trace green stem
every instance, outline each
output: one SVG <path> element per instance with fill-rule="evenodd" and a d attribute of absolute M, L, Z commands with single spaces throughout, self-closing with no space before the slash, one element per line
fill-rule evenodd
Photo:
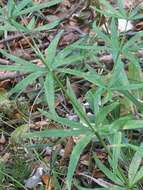
<path fill-rule="evenodd" d="M 43 56 L 39 50 L 34 40 L 33 39 L 34 43 L 34 44 L 36 48 L 39 53 L 39 56 L 45 65 L 46 65 L 48 72 L 52 72 L 53 74 L 53 76 L 55 80 L 64 93 L 67 98 L 68 98 L 78 111 L 83 118 L 87 125 L 95 135 L 99 141 L 102 146 L 103 146 L 105 150 L 108 154 L 110 157 L 111 159 L 112 157 L 112 155 L 106 144 L 101 136 L 96 130 L 90 123 L 87 119 L 85 115 L 78 109 L 78 107 L 72 100 L 69 96 L 65 88 L 61 82 L 60 81 L 60 80 L 54 72 L 50 70 L 50 69 L 46 63 L 45 64 L 45 60 Z M 119 168 L 119 172 L 120 170 L 121 175 L 126 183 L 127 185 L 128 183 L 128 181 L 127 181 L 125 176 L 122 170 L 122 169 Z M 117 58 L 119 56 L 118 54 Z"/>
<path fill-rule="evenodd" d="M 67 93 L 67 92 L 64 87 L 62 83 L 60 81 L 56 75 L 54 75 L 54 77 L 56 81 L 65 94 L 67 98 L 68 97 L 69 98 L 71 102 L 82 116 L 84 119 L 89 128 L 91 129 L 98 139 L 101 144 L 105 149 L 110 156 L 111 154 L 108 148 L 107 147 L 106 143 L 104 141 L 100 135 L 90 123 L 78 108 L 79 107 L 75 104 L 74 103 L 70 98 Z"/>
<path fill-rule="evenodd" d="M 71 102 L 82 116 L 84 119 L 87 125 L 95 135 L 99 141 L 102 146 L 103 146 L 105 150 L 108 154 L 110 157 L 111 159 L 112 157 L 112 155 L 106 144 L 101 136 L 96 130 L 90 123 L 86 118 L 85 115 L 82 114 L 78 108 L 79 107 L 75 104 L 74 103 L 70 97 L 69 96 L 65 88 L 61 82 L 60 81 L 60 80 L 54 72 L 53 71 L 53 76 L 55 80 L 59 86 L 63 91 L 66 97 L 69 98 L 69 99 Z M 48 66 L 49 65 L 46 65 L 45 60 L 43 56 L 41 56 L 43 54 L 40 54 L 40 56 L 41 59 L 46 66 L 48 71 L 48 72 L 52 72 Z M 124 174 L 122 170 L 120 169 L 119 169 L 122 176 L 127 184 L 128 184 L 128 183 Z M 38 48 L 37 45 L 36 48 Z"/>
<path fill-rule="evenodd" d="M 60 87 L 63 91 L 66 96 L 67 97 L 69 98 L 71 102 L 82 116 L 84 119 L 89 128 L 90 128 L 97 138 L 102 146 L 103 146 L 105 150 L 108 154 L 110 157 L 111 159 L 112 157 L 112 155 L 103 139 L 101 136 L 96 130 L 90 123 L 78 108 L 79 107 L 75 104 L 74 103 L 70 98 L 67 93 L 67 92 L 64 87 L 62 83 L 61 83 L 59 79 L 55 74 L 54 76 L 55 80 L 59 85 Z M 125 175 L 124 175 L 123 171 L 119 166 L 118 169 L 120 173 L 123 178 L 125 183 L 126 183 L 127 186 L 128 184 L 128 180 L 127 180 Z"/>

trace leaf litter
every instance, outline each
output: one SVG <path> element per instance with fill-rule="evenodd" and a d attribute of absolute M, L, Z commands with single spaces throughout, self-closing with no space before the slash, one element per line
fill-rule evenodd
<path fill-rule="evenodd" d="M 45 107 L 45 101 L 42 95 L 42 87 L 37 80 L 36 85 L 32 84 L 26 88 L 26 90 L 21 93 L 22 98 L 18 95 L 17 100 L 5 97 L 6 91 L 19 82 L 24 77 L 24 73 L 9 71 L 0 71 L 0 88 L 2 88 L 1 94 L 5 98 L 0 102 L 1 106 L 0 111 L 1 118 L 0 123 L 1 127 L 0 146 L 1 153 L 0 156 L 0 164 L 10 165 L 12 161 L 15 166 L 15 160 L 10 160 L 11 154 L 15 154 L 16 158 L 23 157 L 24 165 L 28 163 L 30 166 L 38 161 L 38 163 L 45 163 L 41 166 L 35 166 L 31 175 L 27 178 L 22 179 L 22 184 L 25 184 L 25 188 L 34 188 L 38 190 L 42 187 L 46 190 L 52 190 L 56 189 L 54 185 L 54 174 L 56 177 L 56 172 L 61 172 L 60 184 L 64 187 L 64 181 L 70 156 L 74 146 L 83 136 L 62 139 L 55 137 L 42 140 L 38 138 L 32 142 L 27 142 L 24 138 L 24 134 L 26 130 L 40 131 L 46 128 L 55 129 L 61 129 L 60 125 L 44 118 L 37 113 L 39 107 Z M 9 49 L 12 55 L 17 55 L 26 60 L 31 61 L 36 65 L 43 65 L 39 61 L 37 56 L 31 47 L 33 34 L 32 31 L 37 28 L 53 22 L 59 19 L 59 23 L 54 27 L 42 32 L 36 32 L 34 33 L 37 45 L 41 51 L 45 51 L 45 49 L 50 43 L 58 31 L 64 28 L 64 32 L 59 43 L 59 49 L 71 44 L 89 33 L 93 33 L 90 27 L 90 23 L 97 18 L 98 14 L 88 7 L 88 6 L 84 1 L 68 0 L 64 0 L 63 2 L 50 8 L 45 8 L 41 11 L 36 11 L 31 14 L 21 17 L 19 23 L 22 25 L 28 25 L 32 33 L 20 33 L 11 31 L 1 37 L 0 45 L 4 48 Z M 90 143 L 86 148 L 80 159 L 75 175 L 78 176 L 79 181 L 86 187 L 88 186 L 93 187 L 98 184 L 102 187 L 112 187 L 113 185 L 105 179 L 105 176 L 98 169 L 93 167 L 93 160 L 91 159 L 92 147 L 89 151 Z M 60 116 L 64 116 L 72 121 L 79 121 L 79 117 L 75 114 L 74 114 L 70 103 L 65 99 L 63 97 L 62 93 L 57 89 L 56 109 Z M 72 85 L 78 99 L 83 106 L 86 113 L 87 111 L 91 117 L 93 114 L 85 102 L 85 95 L 88 89 L 92 88 L 88 84 L 84 84 L 80 78 L 71 77 Z M 118 29 L 120 33 L 125 32 L 125 28 L 128 36 L 129 31 L 135 32 L 142 30 L 143 26 L 142 21 L 133 22 L 129 20 L 128 23 L 123 19 L 118 19 Z M 94 147 L 98 155 L 102 162 L 106 162 L 107 156 L 105 152 L 101 148 L 99 144 L 95 140 Z M 105 63 L 107 61 L 111 65 L 113 60 L 112 57 L 104 51 L 104 54 L 99 56 L 99 59 Z M 10 182 L 10 189 L 18 189 L 22 189 L 11 181 L 7 182 L 8 178 L 4 176 L 1 181 L 6 181 L 6 185 Z M 128 9 L 135 6 L 134 2 L 126 0 L 125 3 L 125 8 Z M 12 64 L 14 63 L 4 57 L 2 57 L 2 64 Z M 42 3 L 47 1 L 39 0 L 41 1 L 32 1 L 36 3 Z M 6 5 L 6 1 L 2 1 L 2 6 Z M 102 17 L 102 23 L 104 26 L 105 22 Z M 40 148 L 35 148 L 36 143 Z M 9 171 L 7 171 L 9 175 L 13 174 Z M 28 154 L 28 159 L 24 156 Z M 89 170 L 88 175 L 85 173 Z M 37 97 L 37 92 L 40 94 Z M 12 153 L 14 149 L 16 152 Z M 30 148 L 27 146 L 30 144 Z M 8 146 L 14 146 L 14 148 Z M 54 171 L 55 167 L 57 171 Z M 32 27 L 32 22 L 34 23 Z M 39 93 L 39 88 L 41 92 Z"/>

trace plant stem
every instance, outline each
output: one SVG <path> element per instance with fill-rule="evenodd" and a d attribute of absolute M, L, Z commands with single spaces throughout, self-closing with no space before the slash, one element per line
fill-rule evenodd
<path fill-rule="evenodd" d="M 60 81 L 56 75 L 54 75 L 54 77 L 56 81 L 65 94 L 67 98 L 69 98 L 71 102 L 79 112 L 81 114 L 85 121 L 88 126 L 96 136 L 101 144 L 105 149 L 110 156 L 111 154 L 108 148 L 107 147 L 106 143 L 104 141 L 100 135 L 90 123 L 86 118 L 80 111 L 78 108 L 79 107 L 75 104 L 74 103 L 70 98 L 68 95 L 66 90 L 63 85 Z"/>
<path fill-rule="evenodd" d="M 61 82 L 60 82 L 59 78 L 55 75 L 54 76 L 55 80 L 63 91 L 67 97 L 68 98 L 69 98 L 71 102 L 79 112 L 81 114 L 89 128 L 90 128 L 97 138 L 102 146 L 103 146 L 105 150 L 108 154 L 111 159 L 112 157 L 112 155 L 106 144 L 101 136 L 90 123 L 86 118 L 80 111 L 78 108 L 79 107 L 75 104 L 74 103 L 70 97 L 69 97 L 65 88 Z M 128 180 L 127 180 L 125 175 L 124 175 L 123 171 L 119 166 L 118 169 L 120 173 L 123 178 L 125 183 L 126 183 L 127 186 L 128 184 Z"/>
<path fill-rule="evenodd" d="M 65 88 L 56 74 L 52 71 L 51 71 L 49 67 L 46 63 L 44 57 L 37 46 L 34 40 L 33 39 L 35 47 L 32 46 L 37 53 L 38 50 L 38 54 L 41 59 L 41 60 L 46 66 L 48 72 L 52 72 L 54 78 L 57 83 L 64 93 L 65 95 L 71 102 L 82 116 L 87 125 L 90 129 L 95 135 L 99 141 L 102 146 L 103 146 L 105 150 L 108 154 L 111 159 L 112 157 L 112 155 L 106 144 L 100 134 L 96 130 L 90 123 L 87 119 L 85 115 L 81 112 L 80 111 L 78 108 L 78 107 L 72 100 L 69 96 Z M 127 185 L 128 185 L 128 182 L 121 168 L 118 168 L 120 173 L 124 180 Z M 118 59 L 120 52 L 117 57 L 117 59 Z"/>

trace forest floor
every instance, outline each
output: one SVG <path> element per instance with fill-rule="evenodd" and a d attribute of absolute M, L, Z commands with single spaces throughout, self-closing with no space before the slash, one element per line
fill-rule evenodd
<path fill-rule="evenodd" d="M 9 1 L 1 0 L 0 5 L 0 121 L 0 190 L 7 190 L 74 190 L 103 189 L 124 190 L 143 189 L 142 183 L 143 177 L 143 148 L 142 144 L 143 134 L 143 77 L 142 73 L 143 63 L 143 2 L 129 0 L 123 1 L 85 0 L 33 0 Z"/>

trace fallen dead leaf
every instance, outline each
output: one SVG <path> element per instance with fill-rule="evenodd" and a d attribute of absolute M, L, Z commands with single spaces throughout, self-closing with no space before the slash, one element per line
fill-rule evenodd
<path fill-rule="evenodd" d="M 3 145 L 7 142 L 6 141 L 4 134 L 2 132 L 0 139 L 0 144 L 4 144 Z"/>
<path fill-rule="evenodd" d="M 10 153 L 6 153 L 1 157 L 0 158 L 0 162 L 2 162 L 6 163 L 10 158 L 11 154 Z"/>
<path fill-rule="evenodd" d="M 139 31 L 143 29 L 143 21 L 140 22 L 135 24 L 136 31 L 137 30 Z"/>
<path fill-rule="evenodd" d="M 60 46 L 67 45 L 74 42 L 74 41 L 78 40 L 79 37 L 75 34 L 72 32 L 68 32 L 70 33 L 65 34 L 60 41 L 60 45 L 59 43 Z"/>
<path fill-rule="evenodd" d="M 54 186 L 53 179 L 51 176 L 46 175 L 42 175 L 41 180 L 42 178 L 42 181 L 45 185 L 45 190 L 54 190 Z"/>
<path fill-rule="evenodd" d="M 143 2 L 142 0 L 125 0 L 124 3 L 124 7 L 127 9 L 131 9 L 137 6 L 141 7 Z"/>
<path fill-rule="evenodd" d="M 74 144 L 73 138 L 71 136 L 68 140 L 67 144 L 66 144 L 63 156 L 60 161 L 60 165 L 62 165 L 62 164 L 66 158 L 68 158 L 72 151 Z"/>

